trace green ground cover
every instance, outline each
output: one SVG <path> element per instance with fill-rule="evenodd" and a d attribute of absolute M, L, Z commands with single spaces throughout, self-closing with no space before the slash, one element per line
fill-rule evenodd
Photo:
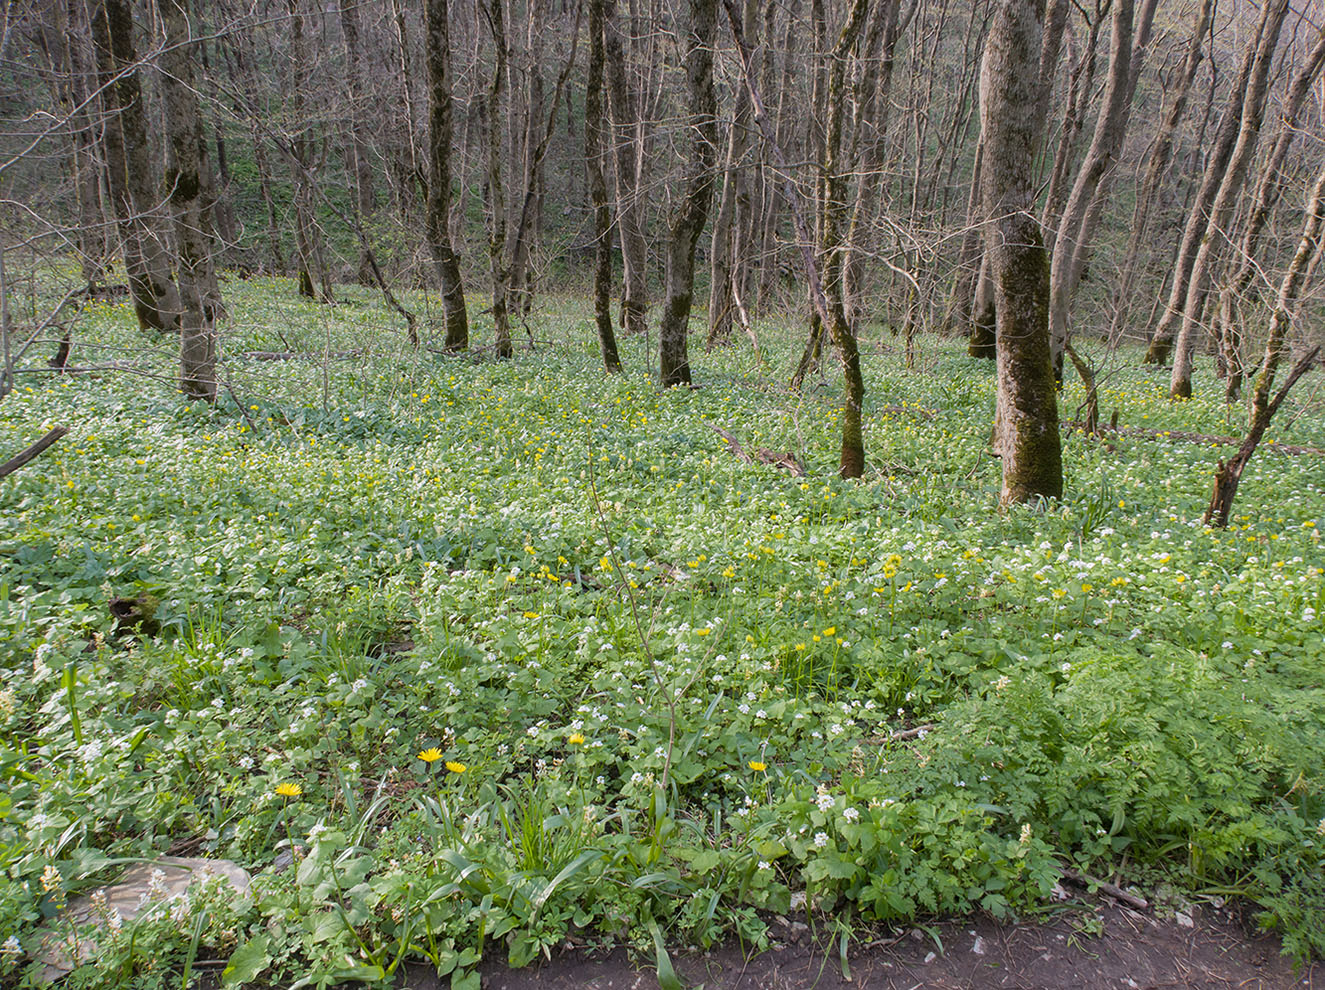
<path fill-rule="evenodd" d="M 539 346 L 506 364 L 407 351 L 389 315 L 366 293 L 334 308 L 297 304 L 288 282 L 228 282 L 235 321 L 225 337 L 227 393 L 216 410 L 178 401 L 171 348 L 137 333 L 127 307 L 102 304 L 80 324 L 76 363 L 99 363 L 99 346 L 133 345 L 136 372 L 28 377 L 0 407 L 0 451 L 15 452 L 58 422 L 72 433 L 36 463 L 0 482 L 0 787 L 0 979 L 20 981 L 37 925 L 71 893 L 104 884 L 128 860 L 174 850 L 235 859 L 257 874 L 249 901 L 199 893 L 188 910 L 150 914 L 109 939 L 77 985 L 180 985 L 198 952 L 231 959 L 230 983 L 386 979 L 403 959 L 428 959 L 466 988 L 482 953 L 523 964 L 567 941 L 693 946 L 732 936 L 761 947 L 770 914 L 890 921 L 978 910 L 1002 916 L 1047 912 L 1060 865 L 1137 884 L 1253 898 L 1296 955 L 1325 952 L 1325 687 L 1324 458 L 1260 452 L 1247 470 L 1228 532 L 1201 525 L 1219 448 L 1172 438 L 1065 439 L 1066 497 L 1060 505 L 998 512 L 998 464 L 987 455 L 993 372 L 954 343 L 922 339 L 915 369 L 905 369 L 897 339 L 866 333 L 868 475 L 861 483 L 837 480 L 836 372 L 798 396 L 785 391 L 801 328 L 762 326 L 766 367 L 741 347 L 692 357 L 700 390 L 661 393 L 644 374 L 644 341 L 624 341 L 625 378 L 602 375 L 583 302 L 552 301 L 530 326 Z M 1128 426 L 1219 435 L 1242 432 L 1207 373 L 1196 398 L 1176 407 L 1131 353 L 1103 363 L 1103 412 Z M 1276 442 L 1325 445 L 1317 375 L 1276 423 Z M 794 452 L 808 478 L 730 457 L 716 424 L 753 448 Z M 359 351 L 332 361 L 255 361 L 242 351 Z M 115 624 L 108 602 L 133 598 L 150 619 L 138 634 Z M 1069 417 L 1083 398 L 1073 379 L 1062 402 Z M 294 845 L 295 868 L 273 866 Z"/>

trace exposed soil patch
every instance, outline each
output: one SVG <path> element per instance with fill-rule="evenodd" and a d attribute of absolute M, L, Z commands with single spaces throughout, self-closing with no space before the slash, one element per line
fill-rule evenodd
<path fill-rule="evenodd" d="M 1033 924 L 1001 924 L 985 919 L 945 922 L 928 928 L 882 934 L 870 944 L 852 943 L 848 954 L 849 982 L 844 976 L 836 941 L 794 924 L 779 927 L 779 947 L 748 959 L 735 946 L 697 954 L 672 953 L 672 962 L 686 986 L 715 990 L 842 990 L 847 987 L 875 990 L 977 990 L 1013 988 L 1024 990 L 1158 990 L 1164 988 L 1263 990 L 1325 987 L 1325 963 L 1296 971 L 1273 938 L 1257 935 L 1234 913 L 1207 908 L 1194 910 L 1189 928 L 1179 919 L 1162 919 L 1111 905 L 1067 911 L 1051 921 Z M 652 966 L 619 949 L 601 958 L 567 952 L 542 966 L 513 971 L 497 964 L 484 965 L 483 985 L 486 990 L 648 990 L 658 985 Z M 403 983 L 412 990 L 430 990 L 440 984 L 418 970 Z M 1102 935 L 1088 934 L 1092 918 L 1102 925 Z"/>

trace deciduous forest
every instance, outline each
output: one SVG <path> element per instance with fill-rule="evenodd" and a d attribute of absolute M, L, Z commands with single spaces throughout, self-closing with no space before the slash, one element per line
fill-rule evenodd
<path fill-rule="evenodd" d="M 29 0 L 0 8 L 0 986 L 397 986 L 407 972 L 471 990 L 494 959 L 516 968 L 578 951 L 628 947 L 666 990 L 684 985 L 672 956 L 728 943 L 764 951 L 804 923 L 842 970 L 882 933 L 974 914 L 1009 923 L 1066 918 L 1080 939 L 1100 934 L 1100 898 L 1159 922 L 1216 902 L 1304 965 L 1325 954 L 1325 373 L 1325 7 L 1315 0 L 197 0 Z"/>

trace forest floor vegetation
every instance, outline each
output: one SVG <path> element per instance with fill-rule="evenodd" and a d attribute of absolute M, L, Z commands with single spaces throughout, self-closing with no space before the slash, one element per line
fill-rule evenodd
<path fill-rule="evenodd" d="M 96 962 L 72 973 L 68 986 L 182 986 L 208 969 L 228 986 L 384 985 L 418 965 L 457 990 L 475 989 L 496 960 L 518 968 L 574 946 L 633 949 L 665 988 L 706 978 L 694 955 L 719 944 L 767 950 L 793 921 L 836 941 L 827 969 L 839 973 L 884 925 L 903 934 L 974 913 L 989 924 L 1061 919 L 1064 873 L 1085 878 L 1074 899 L 1107 882 L 1146 903 L 1146 920 L 1169 903 L 1229 903 L 1298 961 L 1325 954 L 1325 545 L 1325 458 L 1274 453 L 1274 444 L 1325 448 L 1321 375 L 1303 380 L 1248 469 L 1227 531 L 1202 524 L 1220 447 L 1185 437 L 1239 436 L 1246 418 L 1210 379 L 1179 404 L 1135 352 L 1094 353 L 1103 416 L 1152 434 L 1064 435 L 1065 498 L 1039 507 L 999 510 L 999 463 L 988 454 L 994 371 L 955 342 L 922 337 L 910 370 L 900 342 L 875 325 L 863 330 L 868 468 L 861 482 L 836 477 L 841 388 L 833 368 L 798 395 L 785 389 L 804 334 L 794 321 L 759 325 L 764 364 L 744 344 L 690 356 L 698 388 L 662 391 L 646 373 L 646 340 L 623 338 L 624 376 L 603 375 L 585 302 L 548 300 L 513 361 L 412 350 L 371 293 L 346 289 L 336 307 L 298 301 L 289 281 L 227 281 L 222 400 L 214 407 L 180 400 L 171 339 L 141 334 L 121 301 L 93 303 L 80 320 L 70 365 L 112 370 L 29 374 L 0 406 L 0 452 L 16 452 L 58 425 L 70 434 L 0 485 L 0 935 L 0 984 L 19 986 L 67 898 L 111 883 L 127 864 L 166 854 L 233 859 L 254 874 L 249 897 L 206 888 L 103 934 Z M 792 454 L 808 476 L 734 457 L 720 430 L 754 450 Z M 1074 376 L 1059 401 L 1066 420 L 1085 399 Z M 1071 938 L 1089 956 L 1094 923 L 1080 921 Z"/>

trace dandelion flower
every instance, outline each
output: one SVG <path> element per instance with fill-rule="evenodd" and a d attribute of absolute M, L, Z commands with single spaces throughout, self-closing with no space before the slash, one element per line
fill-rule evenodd
<path fill-rule="evenodd" d="M 753 760 L 748 762 L 749 769 L 755 772 L 766 772 L 767 766 L 765 762 Z"/>
<path fill-rule="evenodd" d="M 417 758 L 427 764 L 431 764 L 440 759 L 442 755 L 440 750 L 434 747 L 430 747 L 423 750 L 417 754 Z"/>
<path fill-rule="evenodd" d="M 298 783 L 283 782 L 276 785 L 274 792 L 279 796 L 287 798 L 294 798 L 299 797 L 302 793 L 302 788 Z"/>
<path fill-rule="evenodd" d="M 568 736 L 567 741 L 569 745 L 582 745 L 585 741 L 585 736 L 579 732 L 574 732 Z"/>
<path fill-rule="evenodd" d="M 447 770 L 456 774 L 462 774 L 467 771 L 467 766 L 463 763 L 452 761 L 447 761 L 445 765 Z"/>

